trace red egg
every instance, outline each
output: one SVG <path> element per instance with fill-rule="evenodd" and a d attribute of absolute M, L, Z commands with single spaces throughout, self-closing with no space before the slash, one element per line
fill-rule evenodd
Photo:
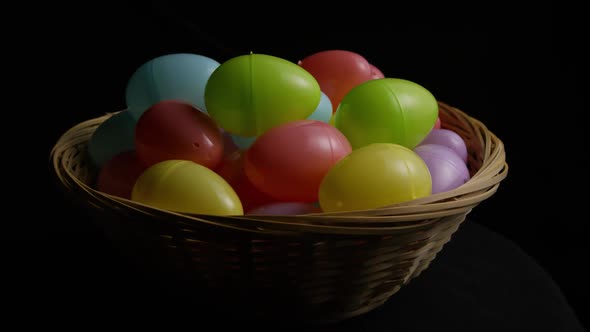
<path fill-rule="evenodd" d="M 352 149 L 350 144 L 346 138 L 339 130 L 325 122 L 314 120 L 298 120 L 274 127 L 263 133 L 245 153 L 245 173 L 255 187 L 278 200 L 283 201 L 313 202 L 318 200 L 318 192 L 321 181 L 334 164 L 350 153 Z"/>
<path fill-rule="evenodd" d="M 218 165 L 223 155 L 223 138 L 220 130 L 215 121 L 206 114 L 188 103 L 172 100 L 166 100 L 155 104 L 143 113 L 136 124 L 135 135 L 135 147 L 138 157 L 147 167 L 159 162 L 172 159 L 192 161 L 212 169 Z"/>
<path fill-rule="evenodd" d="M 373 78 L 373 73 L 370 63 L 362 56 L 354 52 L 343 50 L 328 50 L 315 53 L 304 58 L 298 63 L 306 70 L 318 81 L 321 91 L 325 93 L 329 98 L 333 107 L 333 112 L 335 112 L 340 102 L 343 98 L 351 89 L 357 85 Z"/>
<path fill-rule="evenodd" d="M 112 195 L 127 199 L 131 199 L 131 192 L 136 180 L 146 168 L 137 157 L 137 155 L 133 149 L 119 153 L 107 161 L 101 168 L 99 172 L 96 184 L 97 190 Z"/>
<path fill-rule="evenodd" d="M 215 171 L 229 183 L 240 199 L 244 210 L 247 211 L 276 201 L 274 198 L 256 188 L 246 176 L 244 166 L 244 151 L 238 150 L 234 150 L 232 153 L 226 154 Z"/>

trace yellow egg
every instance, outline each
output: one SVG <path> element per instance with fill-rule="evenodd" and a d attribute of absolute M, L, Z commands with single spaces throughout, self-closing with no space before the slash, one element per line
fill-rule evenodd
<path fill-rule="evenodd" d="M 243 208 L 240 200 L 233 188 L 220 176 L 210 169 L 194 162 L 183 160 L 167 160 L 155 164 L 144 171 L 136 181 L 132 191 L 131 200 L 161 209 L 187 213 L 217 215 L 243 215 Z"/>
<path fill-rule="evenodd" d="M 319 189 L 319 202 L 323 212 L 338 212 L 378 208 L 397 203 L 411 200 L 430 195 L 432 191 L 432 182 L 429 170 L 425 162 L 414 151 L 401 145 L 390 143 L 373 143 L 352 151 L 351 153 L 334 165 L 323 179 Z"/>

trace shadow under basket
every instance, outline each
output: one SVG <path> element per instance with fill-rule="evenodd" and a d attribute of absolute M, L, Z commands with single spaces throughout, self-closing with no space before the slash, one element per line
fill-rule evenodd
<path fill-rule="evenodd" d="M 334 322 L 361 315 L 380 306 L 405 285 L 425 270 L 458 228 L 472 209 L 495 193 L 508 171 L 503 143 L 479 121 L 456 108 L 439 101 L 442 126 L 457 132 L 467 143 L 470 180 L 454 190 L 382 208 L 363 211 L 292 216 L 218 216 L 181 214 L 157 209 L 99 192 L 92 187 L 98 170 L 91 166 L 86 151 L 88 141 L 97 126 L 115 113 L 110 113 L 76 125 L 63 134 L 51 152 L 52 168 L 59 186 L 86 209 L 98 225 L 128 259 L 142 269 L 144 275 L 181 290 L 185 297 L 205 300 L 208 305 L 221 307 L 225 313 L 256 320 L 284 319 L 307 322 Z"/>

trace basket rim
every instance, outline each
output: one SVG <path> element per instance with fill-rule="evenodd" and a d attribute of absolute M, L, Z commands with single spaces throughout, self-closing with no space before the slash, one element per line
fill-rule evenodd
<path fill-rule="evenodd" d="M 83 121 L 71 127 L 60 136 L 50 152 L 50 163 L 51 170 L 60 187 L 69 193 L 76 192 L 84 196 L 79 198 L 101 208 L 122 209 L 132 213 L 143 214 L 163 220 L 173 220 L 189 227 L 196 222 L 233 229 L 245 230 L 253 232 L 266 232 L 270 229 L 276 232 L 290 232 L 297 231 L 329 233 L 381 233 L 385 231 L 403 231 L 404 227 L 419 228 L 441 218 L 461 214 L 466 215 L 476 206 L 496 193 L 501 183 L 506 177 L 509 170 L 503 142 L 479 120 L 459 109 L 438 100 L 440 110 L 450 116 L 454 116 L 477 135 L 483 148 L 483 162 L 466 183 L 454 189 L 420 198 L 379 208 L 353 211 L 281 216 L 262 215 L 219 216 L 182 213 L 164 210 L 100 192 L 78 178 L 65 162 L 66 157 L 72 157 L 76 145 L 85 143 L 98 123 L 117 113 L 124 111 L 108 112 L 103 115 Z M 245 219 L 249 225 L 244 225 Z"/>

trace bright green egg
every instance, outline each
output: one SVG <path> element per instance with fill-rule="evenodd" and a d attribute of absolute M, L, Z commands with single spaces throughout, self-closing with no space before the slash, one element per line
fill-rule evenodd
<path fill-rule="evenodd" d="M 293 62 L 274 56 L 262 54 L 249 54 L 235 57 L 224 62 L 213 72 L 208 81 L 205 90 L 205 101 L 208 113 L 224 130 L 233 134 L 247 137 L 258 136 L 262 134 L 272 127 L 289 122 L 308 118 L 316 109 L 320 101 L 321 93 L 319 84 L 311 74 Z"/>
<path fill-rule="evenodd" d="M 412 149 L 425 138 L 433 127 L 438 116 L 438 105 L 437 101 L 431 92 L 422 86 L 409 80 L 394 78 L 383 78 L 368 81 L 354 87 L 342 100 L 335 114 L 335 125 L 347 138 L 354 149 L 374 143 L 394 143 Z"/>

